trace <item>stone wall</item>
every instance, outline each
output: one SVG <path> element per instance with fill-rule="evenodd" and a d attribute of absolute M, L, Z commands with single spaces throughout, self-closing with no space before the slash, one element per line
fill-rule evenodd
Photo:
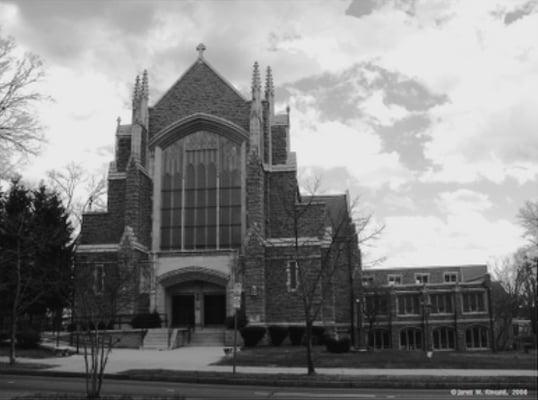
<path fill-rule="evenodd" d="M 117 138 L 116 159 L 116 166 L 117 172 L 123 172 L 126 170 L 131 151 L 131 136 L 122 136 Z"/>
<path fill-rule="evenodd" d="M 318 279 L 321 267 L 320 248 L 316 246 L 304 246 L 299 251 L 298 263 L 303 272 L 304 281 L 298 283 L 300 287 L 294 290 L 288 287 L 288 262 L 295 259 L 295 247 L 267 247 L 266 252 L 266 260 L 265 275 L 267 299 L 266 306 L 267 323 L 300 322 L 305 322 L 305 310 L 303 304 L 303 289 L 307 288 L 307 293 L 313 284 L 315 286 L 311 311 L 316 311 L 321 305 L 321 279 Z M 320 315 L 316 320 L 321 319 L 321 313 Z M 327 297 L 326 301 L 331 301 Z"/>
<path fill-rule="evenodd" d="M 80 240 L 80 244 L 88 244 L 117 243 L 118 237 L 117 233 L 111 226 L 111 217 L 110 213 L 85 213 L 82 217 L 81 233 Z"/>
<path fill-rule="evenodd" d="M 108 204 L 108 212 L 104 213 L 87 213 L 83 215 L 81 227 L 81 244 L 89 244 L 118 243 L 123 233 L 124 227 L 125 193 L 125 179 L 108 179 L 108 186 L 107 196 Z"/>
<path fill-rule="evenodd" d="M 283 125 L 271 126 L 272 134 L 272 164 L 275 165 L 282 164 L 286 164 L 287 160 L 287 131 L 288 127 Z"/>
<path fill-rule="evenodd" d="M 275 172 L 267 173 L 268 184 L 267 186 L 269 203 L 267 205 L 266 211 L 268 216 L 267 237 L 293 237 L 293 212 L 297 198 L 297 180 L 295 171 L 288 171 L 286 172 Z"/>
<path fill-rule="evenodd" d="M 136 237 L 139 242 L 145 246 L 150 247 L 152 206 L 151 200 L 152 188 L 152 180 L 142 171 L 140 165 L 131 160 L 127 174 L 125 196 L 125 219 L 124 226 L 129 226 L 133 228 Z"/>

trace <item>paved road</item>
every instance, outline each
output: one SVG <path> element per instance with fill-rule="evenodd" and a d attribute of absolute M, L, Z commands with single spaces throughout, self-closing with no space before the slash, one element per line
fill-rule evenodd
<path fill-rule="evenodd" d="M 206 399 L 298 399 L 329 399 L 333 400 L 346 399 L 439 399 L 468 399 L 472 398 L 489 399 L 536 399 L 536 392 L 522 393 L 517 394 L 508 392 L 506 396 L 496 392 L 487 395 L 484 389 L 481 394 L 467 391 L 461 391 L 457 388 L 450 390 L 418 390 L 396 389 L 339 389 L 297 388 L 253 386 L 213 385 L 160 382 L 127 381 L 122 380 L 106 380 L 104 384 L 102 394 L 128 394 L 142 398 L 159 395 L 182 395 L 189 399 L 201 400 Z M 83 393 L 85 389 L 84 379 L 9 375 L 0 375 L 0 399 L 4 399 L 34 393 Z"/>

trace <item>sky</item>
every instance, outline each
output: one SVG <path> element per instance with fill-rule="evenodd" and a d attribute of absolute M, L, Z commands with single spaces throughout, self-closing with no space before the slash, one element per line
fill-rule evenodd
<path fill-rule="evenodd" d="M 117 116 L 130 123 L 130 99 L 135 76 L 148 68 L 152 105 L 198 57 L 195 48 L 201 41 L 206 45 L 205 59 L 248 98 L 253 61 L 273 69 L 277 113 L 290 106 L 292 151 L 296 151 L 302 183 L 319 176 L 322 193 L 331 194 L 348 190 L 361 215 L 373 214 L 373 223 L 386 226 L 380 239 L 363 245 L 367 260 L 383 259 L 382 266 L 488 264 L 526 244 L 516 214 L 525 201 L 538 198 L 538 0 L 457 0 L 235 1 L 74 1 L 0 1 L 0 34 L 13 37 L 21 49 L 39 55 L 46 65 L 46 76 L 39 89 L 54 99 L 37 106 L 47 141 L 40 156 L 31 158 L 21 172 L 26 179 L 40 181 L 48 170 L 76 161 L 89 172 L 103 170 L 112 159 Z"/>

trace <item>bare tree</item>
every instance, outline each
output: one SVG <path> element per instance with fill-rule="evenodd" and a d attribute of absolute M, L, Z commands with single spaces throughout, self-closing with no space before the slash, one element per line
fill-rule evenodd
<path fill-rule="evenodd" d="M 363 308 L 364 315 L 368 323 L 368 335 L 369 337 L 374 334 L 374 330 L 376 326 L 379 316 L 388 314 L 389 308 L 389 289 L 383 287 L 375 283 L 373 283 L 364 289 L 364 310 Z"/>
<path fill-rule="evenodd" d="M 536 334 L 536 308 L 537 286 L 537 278 L 538 256 L 534 255 L 532 251 L 532 247 L 525 247 L 517 250 L 512 256 L 504 258 L 496 263 L 493 268 L 493 273 L 496 279 L 501 288 L 492 287 L 493 300 L 492 300 L 498 329 L 497 336 L 497 344 L 502 348 L 506 346 L 509 338 L 509 332 L 513 318 L 527 318 L 530 320 L 533 333 Z"/>
<path fill-rule="evenodd" d="M 515 263 L 521 283 L 521 301 L 522 305 L 521 310 L 527 316 L 530 321 L 533 335 L 537 335 L 537 311 L 536 304 L 538 293 L 538 281 L 537 277 L 538 273 L 538 253 L 535 247 L 531 246 L 518 249 L 514 256 Z"/>
<path fill-rule="evenodd" d="M 106 330 L 113 328 L 117 316 L 133 304 L 133 287 L 139 284 L 140 268 L 144 268 L 145 273 L 148 267 L 133 261 L 128 252 L 123 252 L 117 261 L 89 262 L 77 262 L 75 277 L 76 296 L 75 305 L 78 317 L 77 322 L 78 328 L 83 332 L 81 338 L 84 351 L 86 390 L 89 399 L 99 398 L 106 367 L 113 347 L 121 340 L 121 336 L 114 336 Z"/>
<path fill-rule="evenodd" d="M 385 224 L 379 224 L 375 223 L 373 213 L 362 214 L 359 209 L 360 197 L 357 197 L 354 201 L 356 214 L 353 219 L 356 231 L 356 235 L 359 247 L 357 264 L 352 263 L 350 259 L 347 264 L 348 268 L 348 283 L 350 294 L 349 298 L 350 302 L 350 318 L 352 346 L 362 346 L 361 340 L 361 336 L 356 337 L 357 332 L 360 328 L 361 323 L 360 319 L 362 314 L 357 315 L 355 308 L 356 300 L 364 297 L 362 282 L 358 282 L 359 293 L 356 293 L 355 288 L 356 288 L 355 279 L 365 265 L 374 266 L 384 261 L 385 257 L 378 258 L 365 261 L 364 257 L 363 249 L 370 246 L 380 238 L 385 228 Z"/>
<path fill-rule="evenodd" d="M 497 260 L 492 269 L 495 280 L 492 285 L 492 304 L 497 330 L 495 340 L 496 349 L 505 349 L 510 339 L 510 331 L 513 319 L 518 315 L 522 303 L 522 299 L 521 295 L 524 276 L 515 263 L 515 257 L 511 256 Z"/>
<path fill-rule="evenodd" d="M 37 154 L 44 139 L 41 132 L 41 128 L 34 109 L 35 104 L 46 98 L 34 89 L 36 84 L 44 75 L 42 61 L 35 54 L 27 53 L 21 56 L 17 54 L 16 44 L 13 39 L 0 37 L 0 178 L 7 178 L 13 167 L 15 155 L 23 156 Z"/>
<path fill-rule="evenodd" d="M 525 236 L 530 240 L 533 245 L 538 246 L 538 201 L 527 201 L 523 207 L 519 211 L 517 216 L 520 223 L 525 230 Z"/>
<path fill-rule="evenodd" d="M 302 303 L 306 327 L 305 332 L 307 373 L 311 375 L 315 374 L 315 368 L 312 356 L 312 329 L 322 310 L 325 300 L 334 289 L 337 282 L 347 282 L 346 275 L 350 268 L 355 268 L 358 251 L 356 230 L 351 217 L 355 204 L 347 205 L 348 197 L 340 196 L 338 204 L 327 204 L 331 200 L 325 196 L 319 196 L 315 194 L 319 188 L 319 180 L 315 179 L 310 186 L 309 194 L 302 196 L 292 188 L 293 184 L 289 181 L 287 186 L 281 186 L 277 192 L 281 194 L 279 204 L 274 203 L 280 210 L 272 210 L 284 217 L 280 221 L 279 234 L 292 239 L 288 254 L 296 270 L 297 281 L 295 291 Z M 320 259 L 312 259 L 311 254 L 312 249 L 317 249 L 320 253 Z M 353 266 L 346 265 L 350 262 Z"/>
<path fill-rule="evenodd" d="M 82 220 L 82 216 L 84 212 L 94 210 L 102 210 L 106 208 L 105 202 L 106 186 L 106 177 L 104 173 L 100 173 L 90 174 L 80 165 L 74 162 L 70 162 L 62 169 L 47 171 L 48 180 L 50 185 L 55 188 L 57 192 L 61 194 L 70 215 L 70 220 L 74 230 L 74 240 L 78 236 Z"/>

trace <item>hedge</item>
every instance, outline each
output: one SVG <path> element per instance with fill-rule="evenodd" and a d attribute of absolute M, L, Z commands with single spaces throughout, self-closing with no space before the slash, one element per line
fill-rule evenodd
<path fill-rule="evenodd" d="M 313 326 L 312 329 L 312 334 L 313 344 L 316 345 L 324 345 L 325 343 L 325 335 L 326 337 L 325 331 L 325 327 L 321 326 Z"/>
<path fill-rule="evenodd" d="M 269 326 L 268 329 L 269 336 L 271 345 L 276 346 L 280 346 L 287 336 L 288 334 L 288 328 L 283 326 Z"/>
<path fill-rule="evenodd" d="M 325 340 L 327 352 L 328 351 L 332 353 L 344 353 L 349 352 L 351 343 L 349 337 L 345 337 L 338 339 L 333 338 L 328 336 Z"/>
<path fill-rule="evenodd" d="M 32 329 L 25 329 L 16 333 L 16 341 L 18 346 L 22 348 L 34 348 L 38 347 L 38 345 L 41 339 L 39 331 Z"/>
<path fill-rule="evenodd" d="M 295 346 L 301 345 L 303 341 L 303 339 L 305 332 L 305 327 L 303 326 L 290 326 L 289 329 L 289 333 L 291 344 Z"/>
<path fill-rule="evenodd" d="M 160 328 L 162 323 L 160 315 L 155 311 L 152 313 L 140 313 L 135 316 L 131 321 L 132 328 L 137 329 L 143 329 Z"/>
<path fill-rule="evenodd" d="M 253 347 L 257 345 L 261 340 L 264 336 L 266 331 L 265 327 L 257 326 L 247 326 L 240 329 L 240 333 L 243 339 L 245 347 Z"/>
<path fill-rule="evenodd" d="M 248 324 L 248 320 L 244 312 L 238 312 L 237 317 L 237 328 L 239 329 L 243 328 Z M 225 321 L 225 325 L 226 329 L 234 329 L 234 316 L 228 316 Z"/>

